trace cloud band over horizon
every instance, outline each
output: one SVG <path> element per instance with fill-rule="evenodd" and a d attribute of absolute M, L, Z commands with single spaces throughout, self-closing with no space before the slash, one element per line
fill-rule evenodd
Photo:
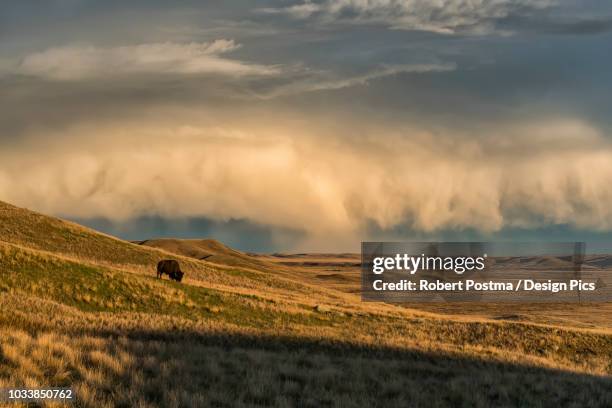
<path fill-rule="evenodd" d="M 289 136 L 262 129 L 247 130 L 186 126 L 174 128 L 162 123 L 150 128 L 139 125 L 94 129 L 80 128 L 67 135 L 49 151 L 14 151 L 0 155 L 3 165 L 0 175 L 0 197 L 11 202 L 54 214 L 67 214 L 79 218 L 102 217 L 119 223 L 142 216 L 181 217 L 204 217 L 214 220 L 244 219 L 264 225 L 301 231 L 312 240 L 344 242 L 365 235 L 367 222 L 372 222 L 383 230 L 406 226 L 416 231 L 433 232 L 441 230 L 472 229 L 490 233 L 509 227 L 529 228 L 552 224 L 568 224 L 583 229 L 612 230 L 612 187 L 612 145 L 595 130 L 578 121 L 560 120 L 494 129 L 496 136 L 482 134 L 467 141 L 457 134 L 433 134 L 415 129 L 381 138 L 369 133 L 362 137 L 327 139 L 321 131 Z M 91 144 L 80 138 L 83 133 L 98 140 L 97 134 L 104 135 L 104 144 Z"/>

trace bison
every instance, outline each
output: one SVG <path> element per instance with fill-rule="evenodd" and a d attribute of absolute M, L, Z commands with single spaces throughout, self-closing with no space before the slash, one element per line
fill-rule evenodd
<path fill-rule="evenodd" d="M 160 260 L 157 266 L 157 278 L 162 278 L 163 274 L 168 274 L 169 278 L 179 282 L 181 281 L 184 275 L 180 268 L 178 261 L 174 260 Z"/>

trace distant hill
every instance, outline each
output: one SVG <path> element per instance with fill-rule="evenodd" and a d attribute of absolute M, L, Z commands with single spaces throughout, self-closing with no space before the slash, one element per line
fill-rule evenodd
<path fill-rule="evenodd" d="M 264 261 L 242 252 L 233 249 L 214 239 L 181 239 L 163 238 L 161 239 L 152 239 L 141 241 L 133 241 L 141 246 L 161 249 L 168 252 L 217 264 L 231 266 L 262 270 L 269 270 L 274 269 L 275 265 L 269 262 Z"/>
<path fill-rule="evenodd" d="M 589 266 L 596 267 L 604 269 L 612 268 L 612 256 L 608 255 L 593 255 L 588 257 L 587 257 L 585 261 Z"/>

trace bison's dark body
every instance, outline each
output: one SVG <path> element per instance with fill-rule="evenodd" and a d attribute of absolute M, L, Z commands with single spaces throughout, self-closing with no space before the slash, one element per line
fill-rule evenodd
<path fill-rule="evenodd" d="M 169 278 L 180 282 L 185 274 L 181 270 L 178 261 L 174 260 L 161 260 L 157 266 L 157 277 L 161 278 L 163 274 L 168 274 Z"/>

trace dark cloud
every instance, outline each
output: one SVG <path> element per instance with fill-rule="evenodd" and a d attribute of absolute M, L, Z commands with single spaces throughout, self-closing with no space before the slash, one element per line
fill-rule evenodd
<path fill-rule="evenodd" d="M 612 16 L 604 17 L 554 17 L 547 14 L 539 16 L 534 16 L 527 18 L 519 18 L 509 17 L 499 22 L 499 27 L 505 27 L 510 30 L 515 30 L 529 34 L 573 35 L 580 36 L 585 36 L 609 33 L 612 29 Z"/>
<path fill-rule="evenodd" d="M 554 33 L 580 35 L 588 35 L 606 33 L 612 31 L 612 18 L 608 18 L 604 19 L 596 19 L 582 20 L 570 22 L 552 22 L 546 31 Z"/>
<path fill-rule="evenodd" d="M 298 230 L 261 225 L 247 220 L 233 219 L 222 221 L 202 217 L 182 218 L 165 218 L 158 216 L 142 216 L 119 222 L 106 218 L 73 218 L 69 214 L 66 218 L 83 225 L 127 240 L 138 241 L 156 238 L 169 238 L 198 239 L 209 238 L 218 240 L 238 250 L 270 253 L 278 251 L 287 251 L 297 247 L 305 237 L 305 233 Z"/>
<path fill-rule="evenodd" d="M 545 22 L 540 26 L 540 30 L 544 32 L 556 34 L 585 35 L 600 34 L 612 31 L 612 18 L 606 18 L 604 19 L 595 19 L 571 21 L 553 21 Z"/>

